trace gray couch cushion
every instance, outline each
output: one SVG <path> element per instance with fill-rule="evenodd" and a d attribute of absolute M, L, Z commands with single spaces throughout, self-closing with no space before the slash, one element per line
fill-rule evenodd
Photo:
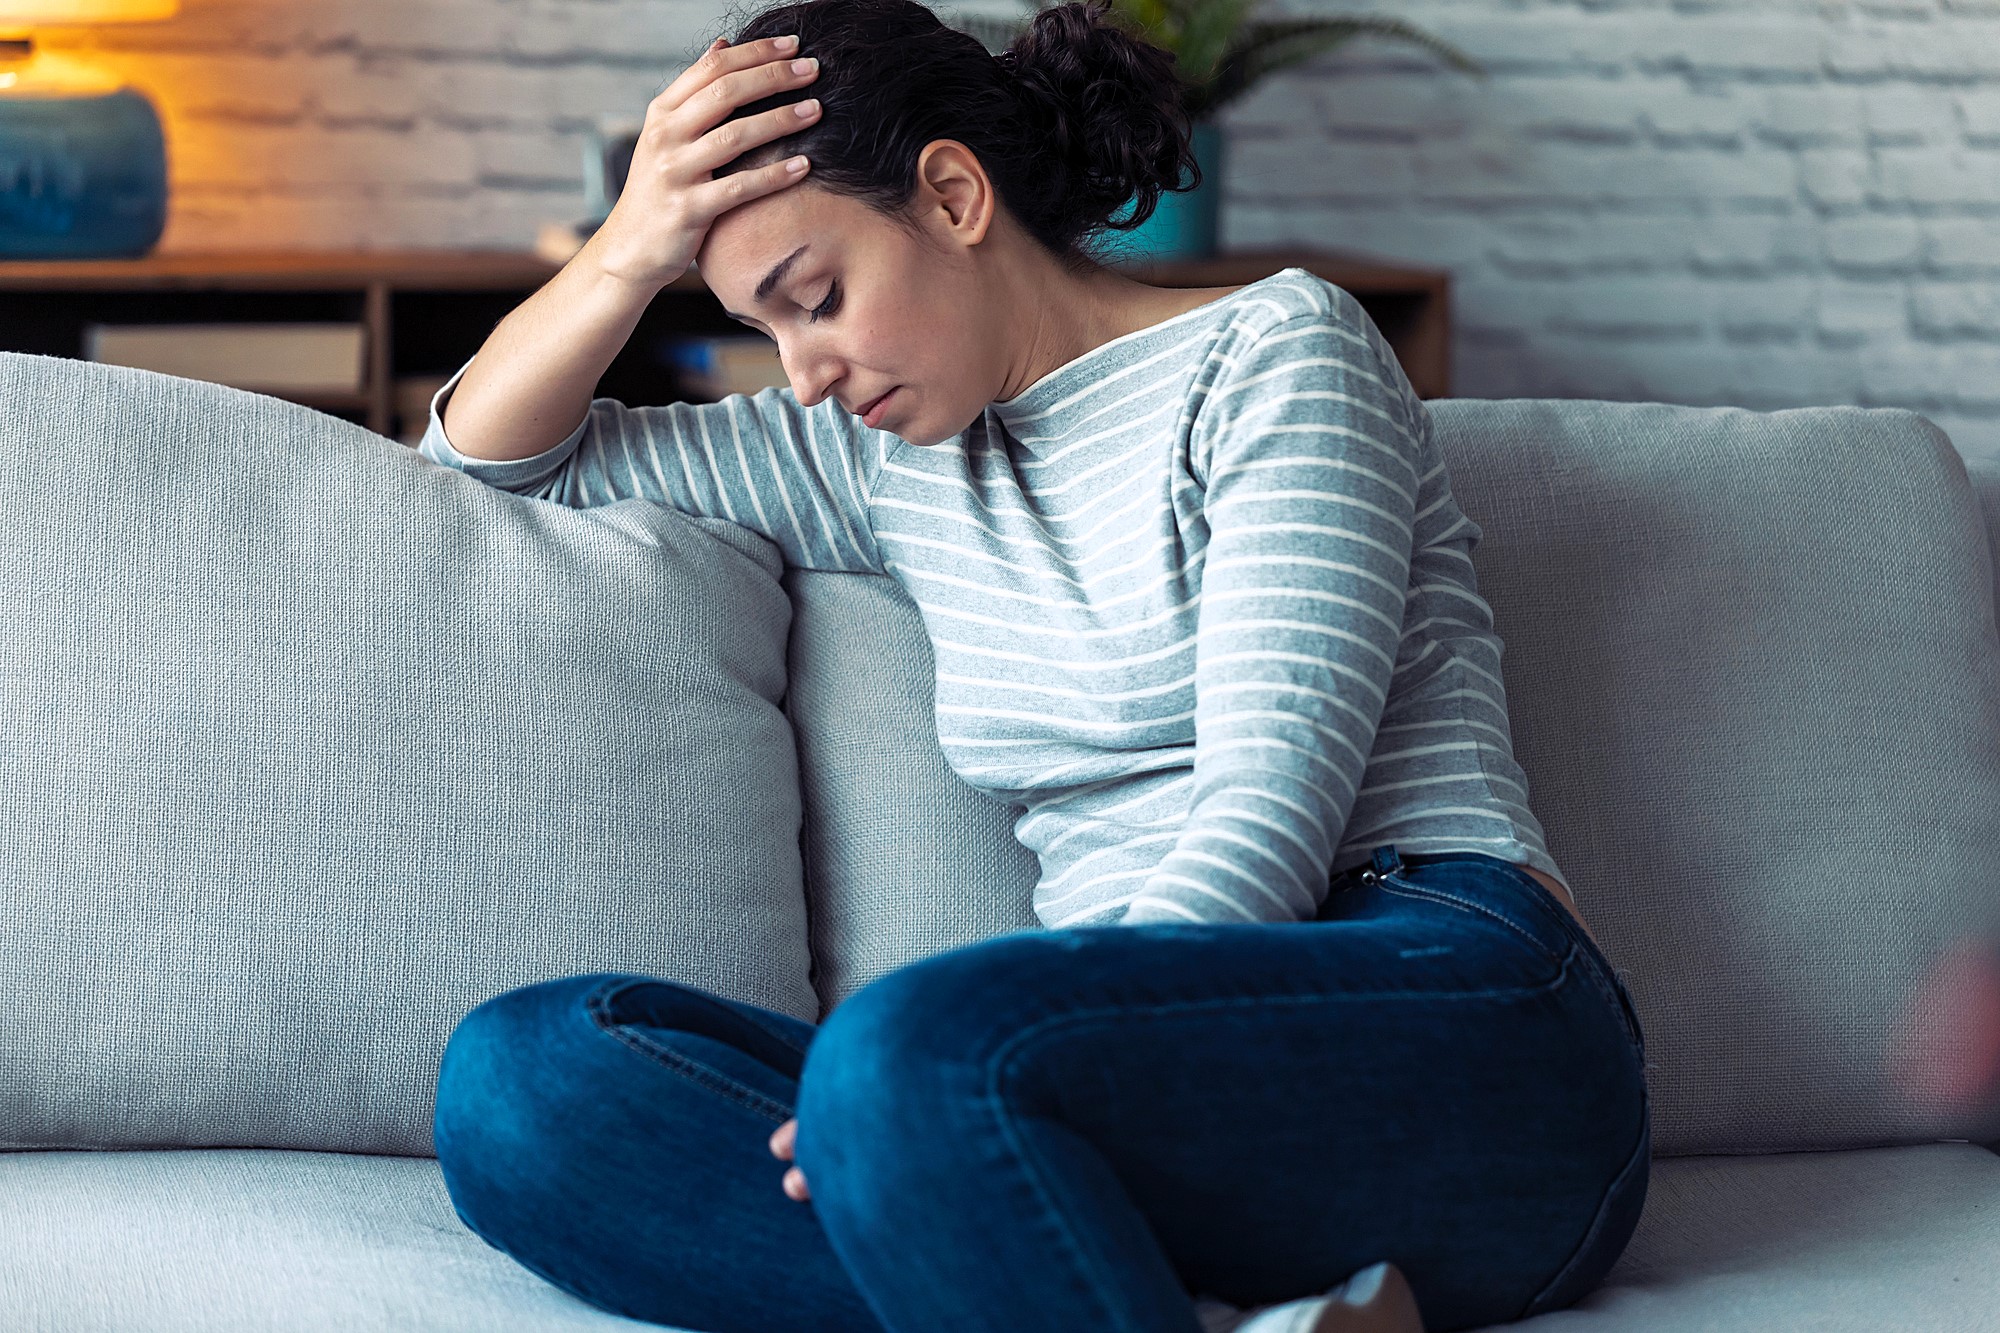
<path fill-rule="evenodd" d="M 873 979 L 919 958 L 1009 931 L 1042 928 L 1031 906 L 1037 860 L 1011 832 L 1018 810 L 996 802 L 952 773 L 936 740 L 933 655 L 915 602 L 891 577 L 790 568 L 783 581 L 796 607 L 789 649 L 790 693 L 785 704 L 796 731 L 803 791 L 805 850 L 815 984 L 826 1012 Z"/>
<path fill-rule="evenodd" d="M 1991 1329 L 2000 1306 L 2000 1271 L 1991 1260 L 2000 1249 L 2000 1156 L 1963 1143 L 1830 1152 L 1690 1157 L 1654 1161 L 1643 1218 L 1631 1241 L 1601 1285 L 1573 1306 L 1532 1319 L 1485 1327 L 1524 1333 L 1771 1333 L 1777 1330 L 1871 1333 Z"/>
<path fill-rule="evenodd" d="M 1568 400 L 1443 400 L 1429 403 L 1460 504 L 1483 530 L 1474 561 L 1503 638 L 1514 750 L 1530 776 L 1530 801 L 1597 937 L 1631 981 L 1649 1037 L 1657 1154 L 1777 1151 L 2000 1136 L 2000 1106 L 1976 1112 L 1918 1104 L 1887 1076 L 1906 1025 L 1949 1020 L 1913 1009 L 1922 971 L 1960 936 L 2000 927 L 2000 664 L 1986 532 L 1957 452 L 1929 420 L 1902 409 L 1819 408 L 1775 412 Z M 1033 864 L 994 859 L 1013 812 L 965 800 L 941 768 L 928 700 L 930 658 L 915 609 L 847 574 L 821 574 L 789 583 L 811 651 L 793 653 L 793 690 L 815 706 L 796 711 L 811 822 L 832 833 L 811 887 L 818 915 L 838 923 L 818 940 L 835 991 L 925 947 L 963 942 L 1026 922 Z"/>
<path fill-rule="evenodd" d="M 666 1326 L 612 1315 L 565 1292 L 482 1239 L 456 1216 L 434 1159 L 258 1149 L 0 1153 L 0 1323 L 11 1329 L 75 1333 L 405 1333 L 662 1333 Z"/>
<path fill-rule="evenodd" d="M 548 976 L 611 969 L 653 972 L 812 1020 L 796 757 L 781 703 L 789 612 L 777 549 L 740 528 L 637 501 L 583 511 L 499 492 L 355 425 L 274 399 L 176 377 L 56 358 L 0 354 L 0 582 L 9 608 L 0 628 L 0 999 L 0 1145 L 244 1144 L 427 1154 L 438 1056 L 457 1019 L 489 995 Z"/>
<path fill-rule="evenodd" d="M 1969 477 L 1981 506 L 1986 524 L 1992 561 L 1995 568 L 1996 582 L 2000 582 L 2000 458 L 1989 458 L 1978 460 L 1966 460 Z"/>
<path fill-rule="evenodd" d="M 1826 1149 L 2000 1134 L 2000 1108 L 1933 1107 L 1905 1094 L 1892 1076 L 1911 1025 L 1952 1022 L 1917 1005 L 1920 978 L 1957 940 L 2000 926 L 2000 660 L 1986 531 L 1959 455 L 1936 425 L 1910 410 L 1839 407 L 1776 411 L 1558 400 L 1448 400 L 1432 405 L 1462 506 L 1487 531 L 1476 558 L 1504 640 L 1513 737 L 1553 851 L 1608 954 L 1629 973 L 1649 1038 L 1657 1155 Z"/>
<path fill-rule="evenodd" d="M 7 1327 L 82 1333 L 396 1333 L 580 1333 L 664 1328 L 603 1313 L 543 1280 L 465 1228 L 453 1212 L 434 1159 L 222 1148 L 141 1152 L 0 1154 L 0 1305 Z M 2000 1158 L 1964 1144 L 1754 1157 L 1692 1157 L 1654 1162 L 1641 1226 L 1603 1284 L 1569 1309 L 1492 1328 L 1573 1333 L 1765 1333 L 1775 1330 L 1984 1330 L 2000 1300 Z"/>

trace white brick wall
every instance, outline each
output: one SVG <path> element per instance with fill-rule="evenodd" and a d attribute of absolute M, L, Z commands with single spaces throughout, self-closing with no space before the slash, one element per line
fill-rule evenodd
<path fill-rule="evenodd" d="M 1487 80 L 1460 74 L 1415 47 L 1368 37 L 1269 80 L 1223 114 L 1229 142 L 1223 229 L 1225 246 L 1319 242 L 1452 269 L 1455 279 L 1455 390 L 1464 396 L 1583 396 L 1777 408 L 1826 402 L 1920 409 L 1970 455 L 2000 456 L 2000 0 L 1376 0 L 1376 4 L 1273 0 L 1264 14 L 1394 14 L 1452 43 L 1488 68 Z M 601 113 L 633 114 L 726 25 L 724 5 L 700 0 L 192 0 L 171 23 L 47 31 L 45 46 L 92 49 L 156 98 L 169 133 L 173 203 L 162 249 L 268 246 L 527 245 L 540 221 L 582 212 L 581 136 Z M 1012 0 L 964 0 L 967 12 L 1018 13 Z"/>
<path fill-rule="evenodd" d="M 1225 112 L 1231 152 L 1223 244 L 1255 245 L 1313 238 L 1453 270 L 1456 279 L 1455 391 L 1468 396 L 1580 396 L 1776 408 L 1823 403 L 1913 407 L 1944 428 L 1964 454 L 2000 457 L 2000 1 L 1606 0 L 1420 0 L 1405 5 L 1284 4 L 1290 14 L 1392 13 L 1446 40 L 1488 68 L 1489 80 L 1461 74 L 1412 45 L 1367 38 L 1268 81 Z"/>

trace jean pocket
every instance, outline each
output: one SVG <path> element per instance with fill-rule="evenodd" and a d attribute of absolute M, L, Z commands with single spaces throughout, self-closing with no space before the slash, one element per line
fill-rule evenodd
<path fill-rule="evenodd" d="M 1436 902 L 1500 925 L 1527 944 L 1539 957 L 1550 964 L 1559 966 L 1563 962 L 1564 950 L 1485 903 L 1445 889 L 1414 883 L 1404 878 L 1400 871 L 1378 877 L 1376 884 L 1385 891 L 1407 897 Z"/>

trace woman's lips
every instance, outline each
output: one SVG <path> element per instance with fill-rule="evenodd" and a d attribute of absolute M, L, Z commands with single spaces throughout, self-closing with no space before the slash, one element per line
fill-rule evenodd
<path fill-rule="evenodd" d="M 873 405 L 866 406 L 862 418 L 864 425 L 871 429 L 879 427 L 886 406 L 900 386 L 896 386 L 873 402 Z"/>

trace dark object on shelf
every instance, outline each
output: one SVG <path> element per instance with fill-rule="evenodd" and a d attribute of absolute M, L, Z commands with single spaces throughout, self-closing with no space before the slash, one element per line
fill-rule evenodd
<path fill-rule="evenodd" d="M 0 0 L 0 259 L 125 258 L 149 253 L 164 230 L 168 200 L 167 150 L 161 120 L 151 100 L 113 70 L 83 54 L 39 50 L 25 30 L 33 25 L 152 21 L 173 17 L 180 0 Z"/>

